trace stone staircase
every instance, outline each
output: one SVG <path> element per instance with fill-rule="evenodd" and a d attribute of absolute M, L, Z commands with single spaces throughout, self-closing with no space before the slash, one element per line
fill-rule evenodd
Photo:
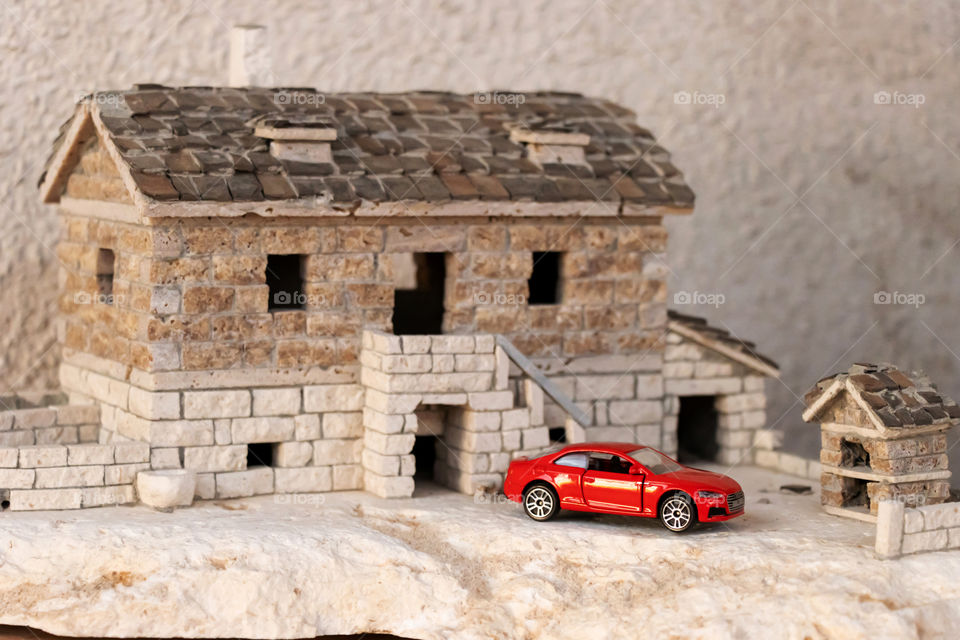
<path fill-rule="evenodd" d="M 363 412 L 364 440 L 362 459 L 365 489 L 382 497 L 403 497 L 413 495 L 416 474 L 414 448 L 417 436 L 437 437 L 433 480 L 463 493 L 500 488 L 510 460 L 518 455 L 535 454 L 550 445 L 549 429 L 544 423 L 543 409 L 545 393 L 567 412 L 567 441 L 583 441 L 589 422 L 588 416 L 509 341 L 500 335 L 417 335 L 399 336 L 369 330 L 363 334 L 360 381 L 366 391 Z M 510 389 L 510 362 L 517 366 L 524 376 L 517 395 Z"/>

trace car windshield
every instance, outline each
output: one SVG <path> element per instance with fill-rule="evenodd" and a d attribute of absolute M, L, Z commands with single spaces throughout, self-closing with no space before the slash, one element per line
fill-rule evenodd
<path fill-rule="evenodd" d="M 681 465 L 655 450 L 648 448 L 641 448 L 631 452 L 630 455 L 633 459 L 651 471 L 652 474 L 658 475 L 678 471 L 683 468 Z"/>

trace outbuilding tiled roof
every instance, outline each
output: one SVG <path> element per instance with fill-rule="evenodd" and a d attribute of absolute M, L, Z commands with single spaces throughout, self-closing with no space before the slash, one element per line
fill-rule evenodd
<path fill-rule="evenodd" d="M 708 347 L 723 351 L 727 356 L 735 356 L 739 353 L 739 360 L 745 364 L 761 370 L 766 374 L 775 376 L 779 374 L 779 368 L 776 362 L 756 351 L 756 346 L 753 342 L 742 340 L 733 335 L 727 330 L 710 325 L 705 318 L 683 314 L 673 310 L 668 310 L 668 326 L 688 338 L 696 337 L 700 343 Z"/>
<path fill-rule="evenodd" d="M 811 408 L 826 394 L 846 388 L 859 396 L 882 423 L 885 427 L 894 429 L 953 423 L 960 418 L 960 407 L 952 400 L 939 392 L 929 378 L 920 373 L 907 374 L 891 364 L 885 363 L 878 364 L 858 363 L 851 366 L 848 371 L 829 376 L 819 381 L 804 397 L 805 404 Z M 804 419 L 812 419 L 817 416 L 805 414 Z"/>
<path fill-rule="evenodd" d="M 647 130 L 635 123 L 635 113 L 610 101 L 568 93 L 525 93 L 508 105 L 470 95 L 437 92 L 325 94 L 311 89 L 224 88 L 140 85 L 129 91 L 99 92 L 82 100 L 103 126 L 140 192 L 157 201 L 191 201 L 242 202 L 320 198 L 333 205 L 349 208 L 360 202 L 482 200 L 553 202 L 571 201 L 624 203 L 689 211 L 695 196 L 666 152 Z M 313 126 L 333 129 L 332 161 L 294 162 L 279 159 L 269 152 L 269 140 L 255 134 L 256 124 L 266 122 L 274 127 Z M 585 163 L 531 162 L 524 144 L 509 134 L 515 128 L 541 133 L 553 132 L 586 134 L 590 138 L 583 148 Z"/>

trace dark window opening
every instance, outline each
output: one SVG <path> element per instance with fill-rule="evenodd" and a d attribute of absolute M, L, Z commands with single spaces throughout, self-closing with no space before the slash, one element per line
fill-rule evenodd
<path fill-rule="evenodd" d="M 701 461 L 715 461 L 719 450 L 719 445 L 717 440 L 718 416 L 715 407 L 715 396 L 688 396 L 679 398 L 680 404 L 677 427 L 678 451 L 678 462 L 687 463 Z"/>
<path fill-rule="evenodd" d="M 273 456 L 275 443 L 252 443 L 247 445 L 247 468 L 260 467 L 273 467 Z"/>
<path fill-rule="evenodd" d="M 549 437 L 552 443 L 567 443 L 566 428 L 562 426 L 558 427 L 551 427 L 549 430 Z"/>
<path fill-rule="evenodd" d="M 528 303 L 533 305 L 540 304 L 556 304 L 561 301 L 560 282 L 560 252 L 533 252 L 533 270 L 528 281 L 529 293 Z"/>
<path fill-rule="evenodd" d="M 0 490 L 0 511 L 5 511 L 10 507 L 9 494 L 9 490 Z"/>
<path fill-rule="evenodd" d="M 267 255 L 266 280 L 269 290 L 269 296 L 268 309 L 272 311 L 301 309 L 305 308 L 305 298 L 303 280 L 303 256 L 294 254 L 290 255 Z"/>
<path fill-rule="evenodd" d="M 113 287 L 116 258 L 114 252 L 109 249 L 101 248 L 98 252 L 96 271 L 96 275 L 98 291 L 98 300 L 104 304 L 113 305 Z"/>
<path fill-rule="evenodd" d="M 870 468 L 870 456 L 861 443 L 847 440 L 841 440 L 841 461 L 840 466 L 851 468 L 860 466 Z"/>
<path fill-rule="evenodd" d="M 867 486 L 869 481 L 857 478 L 841 477 L 841 507 L 846 508 L 869 507 L 869 500 Z"/>
<path fill-rule="evenodd" d="M 408 265 L 407 282 L 397 281 L 394 294 L 393 329 L 396 335 L 437 334 L 442 333 L 444 306 L 444 291 L 446 275 L 445 266 L 445 253 L 416 253 L 412 255 L 412 263 Z"/>
<path fill-rule="evenodd" d="M 434 435 L 417 435 L 413 447 L 413 452 L 415 463 L 415 482 L 422 480 L 434 481 L 435 477 L 434 471 L 438 460 L 437 451 L 440 444 L 439 437 Z"/>
<path fill-rule="evenodd" d="M 3 500 L 1 501 L 0 502 L 0 510 L 5 510 L 9 508 L 10 504 L 9 500 Z"/>

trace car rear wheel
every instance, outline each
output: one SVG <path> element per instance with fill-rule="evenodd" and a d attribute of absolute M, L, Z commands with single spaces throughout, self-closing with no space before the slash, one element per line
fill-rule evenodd
<path fill-rule="evenodd" d="M 696 513 L 692 500 L 685 494 L 677 493 L 670 496 L 661 504 L 659 517 L 663 525 L 668 529 L 675 532 L 683 532 L 690 528 L 696 521 Z"/>
<path fill-rule="evenodd" d="M 537 484 L 529 487 L 524 491 L 522 504 L 525 513 L 531 518 L 538 521 L 547 521 L 554 517 L 559 511 L 559 501 L 556 492 L 549 486 L 542 484 Z"/>

